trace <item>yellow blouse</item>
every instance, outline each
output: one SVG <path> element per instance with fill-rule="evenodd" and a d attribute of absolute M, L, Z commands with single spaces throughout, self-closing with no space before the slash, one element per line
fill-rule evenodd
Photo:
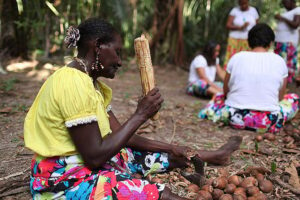
<path fill-rule="evenodd" d="M 42 86 L 31 107 L 25 119 L 24 130 L 24 134 L 25 146 L 32 150 L 36 153 L 44 157 L 61 156 L 77 154 L 75 146 L 71 138 L 67 128 L 81 124 L 97 121 L 102 137 L 103 137 L 112 132 L 111 131 L 109 121 L 109 117 L 107 113 L 107 109 L 110 109 L 110 103 L 112 96 L 112 90 L 102 82 L 98 81 L 98 85 L 101 92 L 95 89 L 91 78 L 86 74 L 76 69 L 68 67 L 63 67 L 50 76 Z"/>

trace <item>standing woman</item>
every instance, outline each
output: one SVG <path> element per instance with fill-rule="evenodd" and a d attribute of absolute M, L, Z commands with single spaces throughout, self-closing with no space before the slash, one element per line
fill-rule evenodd
<path fill-rule="evenodd" d="M 218 58 L 220 50 L 220 45 L 215 42 L 209 41 L 204 47 L 202 54 L 196 56 L 192 62 L 190 66 L 189 77 L 189 83 L 186 90 L 187 94 L 198 97 L 205 97 L 210 96 L 210 97 L 222 92 L 222 84 L 219 82 L 215 82 L 215 78 L 217 73 L 220 78 L 223 82 L 225 75 L 225 71 L 220 67 L 219 62 L 219 58 Z"/>
<path fill-rule="evenodd" d="M 235 7 L 230 11 L 228 19 L 226 25 L 226 27 L 229 31 L 229 37 L 227 43 L 227 47 L 224 64 L 224 68 L 226 69 L 227 64 L 230 58 L 236 53 L 242 51 L 250 50 L 247 40 L 249 30 L 258 22 L 259 16 L 258 12 L 257 11 L 255 7 L 249 6 L 249 4 L 248 0 L 238 0 L 239 6 Z"/>
<path fill-rule="evenodd" d="M 299 39 L 299 32 L 298 28 L 300 24 L 300 7 L 296 7 L 296 3 L 295 0 L 282 0 L 282 5 L 286 8 L 286 12 L 279 14 L 275 15 L 275 17 L 278 21 L 278 22 L 275 34 L 275 48 L 274 52 L 284 58 L 288 68 L 288 82 L 291 83 L 296 78 L 295 76 L 297 72 L 297 47 Z"/>

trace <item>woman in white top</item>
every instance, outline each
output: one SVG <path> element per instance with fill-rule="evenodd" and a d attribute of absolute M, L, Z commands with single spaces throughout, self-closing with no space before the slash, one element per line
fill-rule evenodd
<path fill-rule="evenodd" d="M 227 64 L 230 58 L 236 53 L 246 50 L 250 50 L 247 40 L 249 30 L 256 24 L 259 18 L 259 15 L 255 7 L 249 6 L 248 0 L 238 0 L 239 6 L 235 7 L 230 11 L 228 19 L 226 24 L 226 28 L 229 30 L 229 37 L 227 43 L 227 47 L 224 64 L 224 68 L 226 69 Z"/>
<path fill-rule="evenodd" d="M 283 13 L 275 15 L 275 17 L 278 21 L 277 27 L 275 33 L 275 48 L 274 52 L 279 55 L 283 57 L 287 65 L 289 73 L 288 74 L 288 82 L 292 83 L 295 78 L 295 75 L 297 71 L 297 47 L 299 39 L 299 32 L 298 27 L 300 24 L 300 7 L 296 7 L 296 3 L 295 0 L 282 0 L 282 4 L 285 8 L 287 10 Z"/>
<path fill-rule="evenodd" d="M 217 73 L 220 78 L 223 81 L 225 74 L 224 70 L 220 66 L 218 57 L 220 49 L 220 45 L 210 40 L 204 47 L 202 54 L 197 55 L 193 60 L 190 65 L 189 78 L 189 82 L 186 90 L 187 94 L 199 97 L 210 97 L 215 95 L 218 93 L 222 92 L 222 86 L 219 82 L 215 82 L 215 78 Z"/>
<path fill-rule="evenodd" d="M 212 101 L 199 113 L 199 117 L 211 119 L 215 121 L 220 120 L 231 125 L 236 128 L 243 129 L 255 130 L 259 132 L 277 132 L 282 128 L 286 121 L 294 117 L 299 108 L 299 97 L 295 94 L 285 94 L 288 72 L 285 62 L 281 57 L 272 52 L 268 51 L 275 37 L 274 33 L 268 25 L 264 24 L 257 24 L 250 30 L 248 39 L 249 45 L 253 51 L 243 51 L 233 56 L 228 63 L 224 84 L 224 95 L 219 95 Z"/>

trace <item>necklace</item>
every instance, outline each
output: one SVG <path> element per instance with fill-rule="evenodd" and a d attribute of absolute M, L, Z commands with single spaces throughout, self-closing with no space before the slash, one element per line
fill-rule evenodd
<path fill-rule="evenodd" d="M 88 76 L 89 74 L 87 70 L 87 67 L 83 60 L 77 57 L 74 57 L 74 59 L 81 67 L 86 73 Z"/>

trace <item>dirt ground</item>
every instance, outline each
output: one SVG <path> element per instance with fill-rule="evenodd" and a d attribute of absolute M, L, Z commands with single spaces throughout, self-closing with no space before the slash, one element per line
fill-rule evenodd
<path fill-rule="evenodd" d="M 287 147 L 282 141 L 287 133 L 282 131 L 273 142 L 266 140 L 259 143 L 254 142 L 253 138 L 258 134 L 250 131 L 235 130 L 229 127 L 199 119 L 196 113 L 209 101 L 189 96 L 184 93 L 188 73 L 175 66 L 155 66 L 155 75 L 158 86 L 165 100 L 159 115 L 159 120 L 154 122 L 150 121 L 138 131 L 146 137 L 170 143 L 185 145 L 198 149 L 214 150 L 221 146 L 231 136 L 238 135 L 243 137 L 241 149 L 233 154 L 229 165 L 222 167 L 206 166 L 206 177 L 211 178 L 216 177 L 221 168 L 227 170 L 230 175 L 242 171 L 250 166 L 265 167 L 271 174 L 266 176 L 278 178 L 292 165 L 299 167 L 300 156 L 299 141 Z M 38 63 L 26 62 L 11 67 L 12 71 L 5 75 L 0 75 L 0 169 L 0 199 L 31 199 L 28 182 L 30 171 L 30 162 L 33 154 L 24 147 L 23 134 L 23 123 L 26 114 L 44 80 L 56 69 L 48 63 L 39 70 L 31 68 Z M 113 97 L 112 104 L 113 110 L 120 122 L 125 122 L 128 117 L 135 111 L 137 100 L 141 94 L 139 74 L 136 66 L 132 64 L 126 64 L 119 72 L 114 80 L 102 80 L 113 88 Z M 275 183 L 274 190 L 267 196 L 271 199 L 300 199 L 289 189 Z M 292 126 L 299 130 L 299 120 L 294 120 Z M 287 177 L 297 179 L 298 175 L 291 173 Z M 296 91 L 299 95 L 299 88 L 292 87 L 289 91 Z M 26 68 L 20 70 L 22 66 Z"/>

